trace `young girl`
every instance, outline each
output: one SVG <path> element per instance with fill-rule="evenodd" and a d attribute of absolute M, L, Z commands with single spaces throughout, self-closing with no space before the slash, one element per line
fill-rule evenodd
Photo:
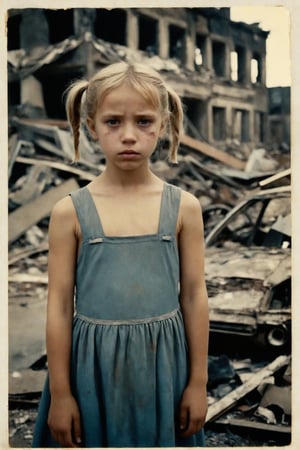
<path fill-rule="evenodd" d="M 33 447 L 166 447 L 203 445 L 203 428 L 207 407 L 206 393 L 208 338 L 208 314 L 207 295 L 204 277 L 204 253 L 202 216 L 198 200 L 190 194 L 162 181 L 150 169 L 149 160 L 159 141 L 169 133 L 171 160 L 175 161 L 182 123 L 182 108 L 178 95 L 165 85 L 159 74 L 147 67 L 120 62 L 104 68 L 89 81 L 77 81 L 69 88 L 66 106 L 74 137 L 75 154 L 78 159 L 79 132 L 81 108 L 85 108 L 86 120 L 91 136 L 97 140 L 106 158 L 106 170 L 90 183 L 57 203 L 52 212 L 49 230 L 49 289 L 47 319 L 47 346 L 49 374 L 40 404 L 33 443 Z"/>

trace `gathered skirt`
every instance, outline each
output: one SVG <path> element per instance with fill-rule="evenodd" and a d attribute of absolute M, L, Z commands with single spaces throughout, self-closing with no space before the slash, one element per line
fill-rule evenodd
<path fill-rule="evenodd" d="M 78 315 L 74 318 L 71 366 L 71 382 L 73 394 L 78 403 L 81 415 L 83 438 L 83 447 L 154 447 L 203 446 L 203 432 L 188 438 L 180 438 L 178 431 L 178 415 L 180 400 L 187 381 L 187 352 L 182 315 L 178 309 L 166 315 L 145 320 L 121 321 L 103 321 L 95 320 Z M 47 377 L 41 400 L 34 434 L 33 447 L 60 447 L 51 436 L 47 423 L 50 402 L 49 381 Z"/>

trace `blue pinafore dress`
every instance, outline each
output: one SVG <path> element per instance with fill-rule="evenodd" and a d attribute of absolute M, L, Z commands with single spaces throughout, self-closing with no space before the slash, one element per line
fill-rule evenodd
<path fill-rule="evenodd" d="M 187 350 L 183 320 L 179 305 L 179 262 L 176 238 L 176 228 L 180 198 L 180 189 L 165 182 L 161 200 L 158 234 L 121 237 L 109 237 L 104 234 L 100 218 L 89 190 L 85 187 L 70 194 L 79 220 L 83 239 L 76 270 L 76 289 L 71 362 L 71 387 L 80 409 L 84 447 L 156 447 L 203 446 L 203 432 L 188 438 L 180 438 L 178 431 L 178 415 L 180 399 L 187 382 L 188 372 Z M 33 447 L 59 447 L 50 434 L 47 423 L 50 400 L 49 384 L 47 378 L 40 404 L 34 434 Z"/>

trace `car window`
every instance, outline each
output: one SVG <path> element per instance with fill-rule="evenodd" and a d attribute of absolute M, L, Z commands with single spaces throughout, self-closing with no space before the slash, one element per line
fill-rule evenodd
<path fill-rule="evenodd" d="M 253 230 L 254 226 L 262 213 L 262 209 L 264 208 L 264 201 L 253 199 L 241 205 L 241 207 L 236 210 L 234 214 L 228 215 L 228 219 L 216 235 L 214 241 L 214 245 L 221 247 L 231 247 L 233 243 L 246 244 Z"/>
<path fill-rule="evenodd" d="M 243 203 L 240 208 L 236 209 L 233 214 L 228 214 L 227 219 L 222 226 L 217 232 L 213 240 L 213 245 L 220 247 L 231 247 L 236 243 L 248 246 L 285 247 L 290 247 L 290 212 L 291 206 L 289 198 L 267 198 L 253 198 L 248 201 Z"/>
<path fill-rule="evenodd" d="M 286 248 L 291 246 L 291 205 L 290 200 L 286 198 L 287 199 L 271 199 L 265 210 L 258 230 L 263 238 L 258 245 L 273 247 L 284 247 Z"/>
<path fill-rule="evenodd" d="M 265 210 L 262 222 L 263 222 L 264 226 L 268 227 L 272 227 L 279 217 L 286 217 L 290 215 L 291 213 L 291 204 L 288 198 L 280 199 L 276 198 L 270 200 Z"/>

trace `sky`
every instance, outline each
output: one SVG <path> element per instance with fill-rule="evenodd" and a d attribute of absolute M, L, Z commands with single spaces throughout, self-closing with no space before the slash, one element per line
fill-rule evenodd
<path fill-rule="evenodd" d="M 238 21 L 242 21 L 248 23 L 259 23 L 260 28 L 266 31 L 270 31 L 266 45 L 266 81 L 267 87 L 282 86 L 291 86 L 291 69 L 290 46 L 290 12 L 286 6 L 235 6 L 231 8 L 231 20 Z"/>

